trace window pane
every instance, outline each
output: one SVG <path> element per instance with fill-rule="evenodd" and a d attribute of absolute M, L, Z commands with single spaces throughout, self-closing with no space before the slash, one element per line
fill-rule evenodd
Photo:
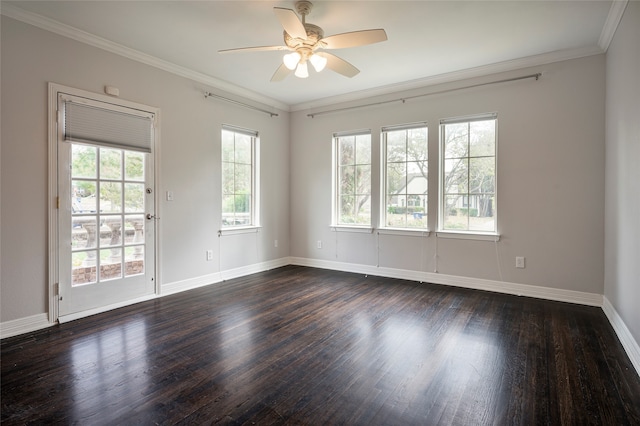
<path fill-rule="evenodd" d="M 370 194 L 371 190 L 371 166 L 367 165 L 360 165 L 356 167 L 356 187 L 355 194 Z"/>
<path fill-rule="evenodd" d="M 454 124 L 450 124 L 444 125 L 444 158 L 459 158 L 468 156 L 468 123 L 456 123 Z"/>
<path fill-rule="evenodd" d="M 343 224 L 355 223 L 355 197 L 351 195 L 341 196 L 339 200 L 340 223 Z"/>
<path fill-rule="evenodd" d="M 72 144 L 72 177 L 77 178 L 97 178 L 97 148 L 93 147 L 76 144 Z"/>
<path fill-rule="evenodd" d="M 250 204 L 251 199 L 250 194 L 238 194 L 234 196 L 234 200 L 235 204 L 234 209 L 237 217 L 240 213 L 244 218 L 250 212 L 251 202 Z"/>
<path fill-rule="evenodd" d="M 388 163 L 395 162 L 402 162 L 406 161 L 407 155 L 406 130 L 401 130 L 399 131 L 391 131 L 386 133 L 386 141 L 387 161 Z"/>
<path fill-rule="evenodd" d="M 222 133 L 222 162 L 234 162 L 234 133 L 229 131 L 223 130 Z"/>
<path fill-rule="evenodd" d="M 222 190 L 223 194 L 233 194 L 234 188 L 234 163 L 222 162 Z"/>
<path fill-rule="evenodd" d="M 117 149 L 105 148 L 100 148 L 100 179 L 121 179 L 122 175 L 122 151 Z"/>
<path fill-rule="evenodd" d="M 130 213 L 144 213 L 145 209 L 145 193 L 144 184 L 130 183 L 125 183 L 125 212 Z"/>
<path fill-rule="evenodd" d="M 468 229 L 468 208 L 463 206 L 463 196 L 459 195 L 447 195 L 444 200 L 445 203 L 444 208 L 444 229 L 455 230 L 464 230 Z"/>
<path fill-rule="evenodd" d="M 355 160 L 355 139 L 354 135 L 349 137 L 342 137 L 338 139 L 338 164 L 343 165 L 354 164 Z"/>
<path fill-rule="evenodd" d="M 423 194 L 413 194 L 407 196 L 407 222 L 406 226 L 412 228 L 426 228 L 428 224 L 427 219 L 427 197 Z"/>
<path fill-rule="evenodd" d="M 117 213 L 122 211 L 122 183 L 118 182 L 101 182 L 100 189 L 100 212 L 105 213 Z"/>
<path fill-rule="evenodd" d="M 444 179 L 444 194 L 457 193 L 467 193 L 467 178 L 468 180 L 467 167 L 468 159 L 451 159 L 449 160 L 445 160 L 444 169 L 445 176 Z"/>
<path fill-rule="evenodd" d="M 144 154 L 142 153 L 130 151 L 124 151 L 125 169 L 125 180 L 144 181 Z"/>
<path fill-rule="evenodd" d="M 469 154 L 471 157 L 486 156 L 495 156 L 495 120 L 490 120 L 486 121 L 470 122 L 470 150 Z"/>
<path fill-rule="evenodd" d="M 251 136 L 240 134 L 235 134 L 235 162 L 242 164 L 251 164 L 252 157 L 251 142 L 252 139 Z"/>
<path fill-rule="evenodd" d="M 427 128 L 419 128 L 417 129 L 411 129 L 407 131 L 407 161 L 426 161 L 428 157 L 427 150 Z"/>
<path fill-rule="evenodd" d="M 494 157 L 485 157 L 483 158 L 470 158 L 469 163 L 469 193 L 491 193 L 495 192 L 495 161 Z"/>
<path fill-rule="evenodd" d="M 370 222 L 371 208 L 370 201 L 370 196 L 366 195 L 356 196 L 355 213 L 355 223 L 360 224 L 369 224 Z"/>
<path fill-rule="evenodd" d="M 355 166 L 343 166 L 339 168 L 340 184 L 340 194 L 345 195 L 352 195 L 356 193 L 355 186 Z"/>
<path fill-rule="evenodd" d="M 476 195 L 474 196 L 470 196 L 469 209 L 468 213 L 469 215 L 469 230 L 482 231 L 495 232 L 494 205 L 494 195 Z"/>
<path fill-rule="evenodd" d="M 234 192 L 237 194 L 250 194 L 251 188 L 252 177 L 251 175 L 252 169 L 251 165 L 241 164 L 236 164 L 234 172 Z"/>
<path fill-rule="evenodd" d="M 388 194 L 393 194 L 401 192 L 406 192 L 406 163 L 391 163 L 387 164 L 387 186 L 386 190 Z"/>
<path fill-rule="evenodd" d="M 356 137 L 356 156 L 355 160 L 356 164 L 371 164 L 371 158 L 370 139 L 369 134 L 365 136 L 360 136 Z"/>

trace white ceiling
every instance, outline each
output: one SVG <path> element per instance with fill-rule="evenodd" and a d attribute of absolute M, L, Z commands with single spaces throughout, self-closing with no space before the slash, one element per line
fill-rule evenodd
<path fill-rule="evenodd" d="M 3 1 L 1 13 L 27 21 L 44 23 L 50 29 L 61 23 L 103 39 L 127 52 L 142 53 L 206 78 L 229 92 L 257 94 L 258 98 L 274 100 L 293 109 L 324 102 L 325 98 L 338 99 L 413 87 L 451 75 L 463 75 L 479 67 L 498 70 L 522 63 L 557 60 L 602 52 L 607 48 L 606 36 L 617 23 L 608 15 L 615 1 L 599 1 L 316 1 L 306 21 L 323 27 L 325 36 L 362 29 L 385 28 L 389 41 L 371 45 L 331 51 L 362 70 L 356 77 L 348 78 L 328 70 L 318 73 L 310 69 L 310 77 L 302 80 L 291 75 L 281 82 L 271 83 L 270 78 L 280 63 L 284 52 L 277 51 L 218 54 L 218 50 L 240 47 L 283 44 L 281 27 L 272 10 L 274 6 L 295 9 L 293 1 L 51 1 Z M 69 34 L 71 30 L 63 25 L 60 33 Z"/>

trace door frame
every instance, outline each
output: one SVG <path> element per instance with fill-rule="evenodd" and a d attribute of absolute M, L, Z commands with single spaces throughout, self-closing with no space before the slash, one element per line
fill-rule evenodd
<path fill-rule="evenodd" d="M 59 309 L 59 228 L 58 161 L 58 141 L 62 134 L 62 129 L 58 128 L 58 93 L 60 92 L 147 111 L 155 113 L 154 136 L 152 141 L 155 218 L 160 219 L 159 174 L 160 108 L 153 107 L 97 93 L 87 91 L 49 82 L 48 87 L 48 187 L 48 286 L 48 320 L 51 325 L 60 322 Z M 161 287 L 160 282 L 159 229 L 160 221 L 156 219 L 154 229 L 154 246 L 153 250 L 154 264 L 154 293 L 148 296 L 93 309 L 76 314 L 65 316 L 65 321 L 71 320 L 95 314 L 142 301 L 159 297 Z"/>

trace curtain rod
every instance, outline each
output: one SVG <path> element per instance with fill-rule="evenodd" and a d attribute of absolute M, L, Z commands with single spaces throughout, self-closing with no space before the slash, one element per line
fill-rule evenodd
<path fill-rule="evenodd" d="M 543 75 L 540 73 L 527 75 L 500 80 L 470 85 L 462 87 L 454 88 L 433 92 L 390 100 L 367 104 L 328 110 L 307 114 L 307 117 L 313 118 L 317 115 L 321 115 L 355 109 L 386 104 L 390 103 L 399 102 L 405 103 L 406 100 L 451 92 L 461 90 L 479 87 L 489 85 L 509 82 L 533 78 L 537 81 Z"/>
<path fill-rule="evenodd" d="M 278 117 L 279 114 L 263 109 L 256 107 L 255 106 L 238 101 L 218 95 L 207 91 L 205 91 L 204 94 L 205 99 L 209 97 L 212 97 L 228 102 L 247 108 L 251 109 L 268 114 L 272 117 Z"/>

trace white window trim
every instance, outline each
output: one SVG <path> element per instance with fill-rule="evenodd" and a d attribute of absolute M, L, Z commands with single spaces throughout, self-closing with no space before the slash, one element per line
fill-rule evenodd
<path fill-rule="evenodd" d="M 252 201 L 251 218 L 251 225 L 227 226 L 220 225 L 219 235 L 227 235 L 256 232 L 261 228 L 260 217 L 260 162 L 260 143 L 259 132 L 231 125 L 223 124 L 221 130 L 225 130 L 249 136 L 253 139 L 252 154 L 252 168 L 251 197 Z"/>
<path fill-rule="evenodd" d="M 218 234 L 220 236 L 234 235 L 241 234 L 255 233 L 259 232 L 262 228 L 261 226 L 244 226 L 240 227 L 233 227 L 223 228 L 219 229 Z"/>
<path fill-rule="evenodd" d="M 378 234 L 383 235 L 392 235 L 414 237 L 428 237 L 431 235 L 431 231 L 429 229 L 419 228 L 398 228 L 386 227 L 382 227 L 377 230 Z"/>
<path fill-rule="evenodd" d="M 387 126 L 381 127 L 380 148 L 380 190 L 379 231 L 385 230 L 384 234 L 390 234 L 414 236 L 416 232 L 425 233 L 430 233 L 429 228 L 419 228 L 387 227 L 386 224 L 387 220 L 386 189 L 387 169 L 386 155 L 387 139 L 385 133 L 390 131 L 405 130 L 423 128 L 427 128 L 427 153 L 428 151 L 428 123 L 424 121 L 401 125 Z M 427 202 L 429 199 L 429 191 L 427 190 L 426 196 Z M 429 160 L 427 157 L 427 164 L 429 164 Z M 429 184 L 427 179 L 427 189 Z M 407 231 L 407 235 L 402 233 Z M 428 210 L 426 213 L 428 218 Z"/>
<path fill-rule="evenodd" d="M 360 226 L 340 225 L 330 225 L 331 232 L 339 232 L 362 233 L 366 233 L 370 234 L 374 232 L 374 228 L 370 226 Z"/>
<path fill-rule="evenodd" d="M 444 221 L 444 176 L 443 172 L 444 168 L 444 151 L 443 147 L 444 143 L 442 136 L 443 132 L 443 125 L 456 123 L 460 123 L 493 119 L 496 120 L 495 127 L 495 153 L 494 157 L 496 166 L 494 196 L 496 207 L 498 204 L 498 181 L 497 177 L 498 159 L 498 112 L 480 114 L 442 119 L 439 121 L 439 146 L 438 150 L 439 157 L 438 162 L 439 168 L 438 172 L 439 176 L 438 212 L 437 223 L 436 236 L 440 238 L 478 240 L 495 241 L 499 241 L 500 235 L 497 230 L 498 228 L 498 214 L 496 209 L 495 217 L 496 232 L 488 232 L 468 230 L 448 230 L 441 228 Z"/>
<path fill-rule="evenodd" d="M 435 234 L 437 238 L 450 239 L 458 239 L 469 240 L 486 241 L 499 242 L 501 235 L 498 233 L 484 233 L 469 231 L 450 231 L 436 231 Z"/>
<path fill-rule="evenodd" d="M 330 227 L 337 232 L 364 232 L 373 233 L 373 212 L 371 213 L 369 225 L 361 225 L 339 224 L 338 221 L 339 196 L 338 161 L 337 139 L 341 137 L 365 135 L 372 137 L 371 129 L 362 129 L 360 130 L 337 132 L 333 133 L 332 140 L 332 205 L 331 222 Z M 372 174 L 373 172 L 373 162 L 370 164 Z"/>

